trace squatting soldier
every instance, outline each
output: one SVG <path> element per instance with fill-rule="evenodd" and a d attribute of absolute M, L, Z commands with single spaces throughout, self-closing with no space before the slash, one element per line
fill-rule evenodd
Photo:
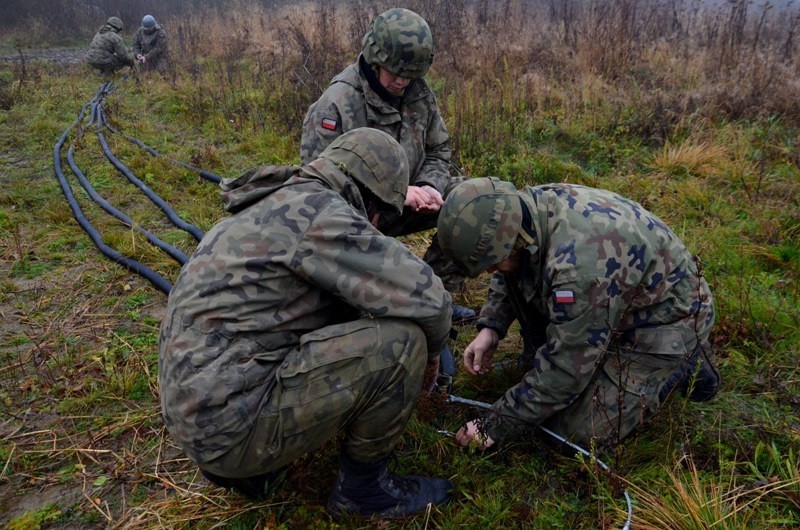
<path fill-rule="evenodd" d="M 343 430 L 340 471 L 328 504 L 329 512 L 400 517 L 448 500 L 452 483 L 440 478 L 400 477 L 386 471 L 388 460 L 414 407 L 426 372 L 436 374 L 439 352 L 449 336 L 451 297 L 430 268 L 398 241 L 379 232 L 373 225 L 382 214 L 402 209 L 408 182 L 408 164 L 401 146 L 384 132 L 362 127 L 336 138 L 315 160 L 304 166 L 263 166 L 221 184 L 226 211 L 233 214 L 212 227 L 184 267 L 171 292 L 159 342 L 159 379 L 164 418 L 171 434 L 210 481 L 253 497 L 263 497 L 265 485 L 274 474 L 302 455 L 316 449 Z"/>
<path fill-rule="evenodd" d="M 633 201 L 607 191 L 566 184 L 552 184 L 516 190 L 512 184 L 492 178 L 467 180 L 446 201 L 438 222 L 438 236 L 442 249 L 474 277 L 486 270 L 493 272 L 488 298 L 477 321 L 478 335 L 465 350 L 464 367 L 471 375 L 486 374 L 495 351 L 514 320 L 520 322 L 527 359 L 520 359 L 529 372 L 493 404 L 493 412 L 466 424 L 456 434 L 461 446 L 475 440 L 481 449 L 524 432 L 526 426 L 541 424 L 579 444 L 614 444 L 658 411 L 668 396 L 677 389 L 695 401 L 711 399 L 721 382 L 708 337 L 714 321 L 714 304 L 709 288 L 689 250 L 661 220 Z"/>
<path fill-rule="evenodd" d="M 463 179 L 449 174 L 451 155 L 448 134 L 434 94 L 423 77 L 433 62 L 433 37 L 427 22 L 414 11 L 393 7 L 377 16 L 362 40 L 362 49 L 357 61 L 333 78 L 329 87 L 315 103 L 311 105 L 304 120 L 301 142 L 301 158 L 304 164 L 310 162 L 336 138 L 345 132 L 360 127 L 372 127 L 388 133 L 401 144 L 409 160 L 411 178 L 403 213 L 385 217 L 378 228 L 387 235 L 399 236 L 435 228 L 439 210 L 449 191 Z M 423 258 L 442 279 L 448 291 L 455 292 L 463 286 L 464 278 L 453 264 L 443 256 L 435 240 Z M 470 320 L 476 316 L 473 310 L 456 305 L 453 309 L 454 321 Z"/>
<path fill-rule="evenodd" d="M 97 69 L 104 74 L 110 74 L 126 66 L 134 67 L 134 61 L 122 38 L 119 34 L 123 29 L 123 24 L 120 18 L 112 15 L 93 38 L 89 50 L 86 55 L 86 60 L 89 65 Z"/>
<path fill-rule="evenodd" d="M 141 64 L 143 69 L 148 70 L 164 71 L 168 62 L 168 47 L 167 34 L 163 27 L 158 23 L 153 16 L 148 14 L 144 16 L 140 27 L 135 34 L 133 42 L 133 49 L 137 59 Z"/>

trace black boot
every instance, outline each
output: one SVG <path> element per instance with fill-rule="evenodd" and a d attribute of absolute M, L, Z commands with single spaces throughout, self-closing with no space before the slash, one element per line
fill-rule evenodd
<path fill-rule="evenodd" d="M 212 483 L 226 489 L 231 489 L 248 498 L 254 500 L 264 500 L 267 496 L 266 490 L 268 485 L 273 484 L 282 474 L 286 468 L 284 468 L 268 473 L 251 477 L 241 478 L 231 478 L 223 477 L 202 469 L 201 470 L 202 475 Z"/>
<path fill-rule="evenodd" d="M 691 401 L 700 402 L 709 400 L 716 394 L 721 384 L 721 374 L 715 363 L 707 357 L 704 351 L 697 349 L 690 358 L 673 372 L 662 387 L 659 393 L 659 399 L 663 402 L 669 394 L 676 390 Z"/>
<path fill-rule="evenodd" d="M 443 504 L 449 500 L 453 484 L 446 479 L 412 476 L 401 477 L 387 471 L 388 458 L 374 463 L 360 463 L 343 454 L 338 478 L 328 501 L 327 509 L 331 514 L 338 516 L 347 514 L 385 518 L 401 518 L 423 510 L 430 504 Z"/>

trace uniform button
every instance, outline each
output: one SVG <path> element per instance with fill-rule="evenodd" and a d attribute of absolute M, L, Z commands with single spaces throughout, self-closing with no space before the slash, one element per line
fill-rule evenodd
<path fill-rule="evenodd" d="M 289 361 L 287 360 L 282 363 L 283 368 L 288 368 L 289 364 Z"/>
<path fill-rule="evenodd" d="M 678 342 L 673 342 L 672 344 L 672 348 L 674 349 L 678 349 L 679 345 Z"/>

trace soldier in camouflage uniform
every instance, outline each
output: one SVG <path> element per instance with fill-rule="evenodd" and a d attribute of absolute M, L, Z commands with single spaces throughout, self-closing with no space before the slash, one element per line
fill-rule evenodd
<path fill-rule="evenodd" d="M 526 348 L 534 353 L 524 378 L 493 404 L 493 413 L 463 426 L 456 435 L 459 444 L 477 443 L 482 449 L 526 431 L 525 426 L 541 424 L 580 444 L 614 444 L 656 413 L 673 390 L 680 390 L 694 400 L 711 399 L 720 385 L 719 373 L 713 361 L 709 334 L 714 321 L 714 306 L 709 288 L 689 250 L 663 222 L 635 202 L 608 191 L 567 184 L 552 184 L 516 190 L 512 184 L 492 178 L 468 180 L 454 191 L 444 205 L 437 227 L 441 248 L 474 277 L 486 270 L 493 272 L 488 298 L 477 321 L 478 335 L 464 352 L 464 367 L 472 375 L 486 373 L 499 343 L 515 319 L 520 323 Z"/>
<path fill-rule="evenodd" d="M 403 212 L 385 217 L 378 228 L 387 235 L 400 236 L 434 228 L 443 199 L 464 178 L 451 176 L 449 172 L 451 153 L 448 134 L 434 94 L 424 79 L 433 59 L 433 39 L 429 26 L 421 16 L 407 9 L 394 8 L 377 15 L 363 39 L 361 53 L 356 62 L 334 77 L 329 87 L 309 109 L 304 120 L 301 142 L 301 158 L 304 163 L 310 162 L 338 136 L 357 127 L 372 127 L 388 133 L 399 142 L 405 151 L 410 165 L 410 184 Z M 424 257 L 451 292 L 459 291 L 465 279 L 458 269 L 442 255 L 435 238 Z M 454 305 L 454 321 L 467 320 L 476 317 L 474 310 Z"/>
<path fill-rule="evenodd" d="M 89 50 L 86 55 L 86 60 L 89 65 L 106 75 L 114 72 L 126 66 L 134 67 L 134 61 L 122 38 L 119 34 L 123 29 L 123 22 L 117 17 L 112 15 L 93 38 Z"/>
<path fill-rule="evenodd" d="M 151 15 L 145 15 L 143 19 L 140 27 L 135 34 L 133 42 L 133 50 L 137 60 L 141 63 L 143 70 L 155 70 L 163 72 L 166 68 L 168 63 L 168 47 L 167 34 L 163 27 L 156 22 L 155 18 Z"/>
<path fill-rule="evenodd" d="M 330 512 L 400 517 L 447 500 L 452 484 L 442 478 L 400 477 L 387 472 L 387 463 L 418 398 L 427 366 L 435 375 L 439 353 L 449 334 L 451 298 L 431 269 L 398 241 L 379 232 L 373 225 L 383 213 L 401 210 L 408 181 L 408 164 L 401 146 L 384 132 L 363 128 L 348 132 L 331 143 L 315 160 L 304 166 L 263 166 L 221 183 L 224 206 L 231 215 L 208 231 L 172 288 L 159 340 L 159 380 L 163 413 L 168 430 L 210 481 L 253 497 L 263 497 L 266 482 L 279 470 L 343 431 L 340 472 L 327 506 Z"/>

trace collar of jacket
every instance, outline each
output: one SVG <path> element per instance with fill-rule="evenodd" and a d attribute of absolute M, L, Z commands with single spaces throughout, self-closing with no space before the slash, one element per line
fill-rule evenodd
<path fill-rule="evenodd" d="M 520 235 L 525 242 L 526 247 L 521 262 L 520 270 L 516 273 L 506 277 L 507 281 L 513 281 L 526 302 L 531 302 L 541 288 L 542 277 L 541 264 L 543 257 L 541 250 L 545 243 L 543 234 L 539 223 L 537 203 L 533 194 L 528 192 L 530 188 L 526 187 L 518 193 L 523 213 L 523 220 L 520 231 Z"/>

